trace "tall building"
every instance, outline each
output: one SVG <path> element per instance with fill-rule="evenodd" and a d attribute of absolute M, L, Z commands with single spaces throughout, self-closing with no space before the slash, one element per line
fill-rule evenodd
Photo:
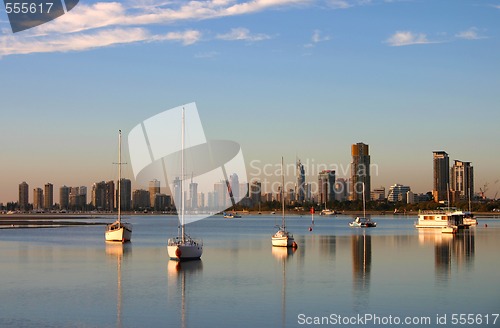
<path fill-rule="evenodd" d="M 298 160 L 296 164 L 297 184 L 297 191 L 296 193 L 297 201 L 302 202 L 304 202 L 305 198 L 305 172 L 304 167 L 300 160 Z"/>
<path fill-rule="evenodd" d="M 181 198 L 182 182 L 180 178 L 178 177 L 177 176 L 174 180 L 173 185 L 173 190 L 172 190 L 174 202 L 175 207 L 180 210 L 181 206 L 180 201 L 181 203 Z M 153 203 L 152 206 L 154 205 Z"/>
<path fill-rule="evenodd" d="M 38 209 L 43 209 L 44 201 L 43 189 L 39 188 L 35 188 L 34 190 L 33 188 L 33 196 L 34 200 L 33 201 L 33 209 L 37 210 Z"/>
<path fill-rule="evenodd" d="M 334 200 L 335 198 L 335 170 L 324 170 L 319 173 L 318 178 L 318 203 L 324 204 Z"/>
<path fill-rule="evenodd" d="M 53 200 L 53 184 L 49 183 L 46 183 L 44 187 L 44 204 L 43 208 L 46 209 L 50 209 L 52 208 L 54 203 Z"/>
<path fill-rule="evenodd" d="M 115 185 L 113 180 L 106 182 L 105 187 L 105 189 L 104 210 L 109 211 L 113 211 L 115 208 Z"/>
<path fill-rule="evenodd" d="M 342 178 L 337 178 L 339 179 L 336 179 L 334 188 L 335 190 L 335 200 L 342 202 L 346 201 L 348 199 L 349 191 L 347 180 Z"/>
<path fill-rule="evenodd" d="M 198 208 L 198 183 L 193 182 L 192 178 L 191 180 L 191 182 L 189 185 L 189 204 L 188 208 L 194 209 Z"/>
<path fill-rule="evenodd" d="M 227 184 L 225 180 L 221 180 L 220 182 L 214 184 L 214 205 L 216 208 L 229 207 L 231 206 L 231 202 L 228 198 L 228 189 Z"/>
<path fill-rule="evenodd" d="M 391 186 L 389 190 L 388 197 L 388 202 L 397 203 L 395 202 L 400 202 L 407 203 L 408 201 L 407 197 L 408 193 L 411 189 L 409 186 L 405 186 L 400 184 L 396 184 L 392 186 Z"/>
<path fill-rule="evenodd" d="M 240 189 L 239 184 L 239 179 L 237 174 L 235 173 L 234 173 L 230 176 L 229 181 L 230 179 L 230 190 L 231 202 L 233 205 L 239 201 L 240 200 L 239 189 Z"/>
<path fill-rule="evenodd" d="M 171 198 L 170 196 L 165 194 L 157 193 L 155 196 L 155 205 L 154 210 L 157 211 L 164 211 L 171 206 Z"/>
<path fill-rule="evenodd" d="M 96 183 L 93 184 L 92 189 L 92 204 L 96 210 L 105 210 L 106 208 L 105 200 L 106 196 L 106 183 L 103 181 Z"/>
<path fill-rule="evenodd" d="M 364 185 L 364 189 L 365 199 L 368 200 L 370 199 L 371 184 L 370 167 L 370 163 L 369 146 L 363 143 L 352 144 L 351 152 L 353 160 L 351 164 L 351 200 L 361 200 L 363 197 L 363 183 Z"/>
<path fill-rule="evenodd" d="M 134 210 L 144 210 L 149 208 L 150 206 L 150 196 L 149 191 L 141 189 L 137 190 L 134 190 L 132 197 L 132 206 Z"/>
<path fill-rule="evenodd" d="M 87 187 L 83 186 L 79 187 L 73 187 L 69 188 L 69 208 L 72 210 L 84 210 L 86 209 L 87 201 Z"/>
<path fill-rule="evenodd" d="M 451 180 L 450 189 L 454 191 L 459 193 L 460 199 L 465 200 L 473 199 L 474 191 L 474 180 L 473 167 L 470 162 L 464 162 L 459 160 L 455 160 L 453 165 L 451 169 Z"/>
<path fill-rule="evenodd" d="M 24 181 L 20 184 L 19 185 L 19 208 L 23 211 L 28 210 L 29 202 L 29 185 L 25 182 Z"/>
<path fill-rule="evenodd" d="M 262 186 L 260 181 L 253 181 L 250 186 L 250 197 L 254 206 L 256 206 L 260 204 L 261 202 L 261 190 Z"/>
<path fill-rule="evenodd" d="M 449 181 L 450 183 L 449 175 L 450 171 L 449 160 L 448 154 L 444 151 L 433 151 L 433 195 L 435 202 L 439 202 L 447 200 L 448 195 Z"/>
<path fill-rule="evenodd" d="M 131 186 L 131 180 L 123 178 L 120 181 L 120 194 L 121 210 L 124 211 L 130 211 L 132 207 L 131 202 L 132 195 Z M 118 204 L 115 205 L 118 206 Z M 117 196 L 118 198 L 118 193 Z"/>
<path fill-rule="evenodd" d="M 70 192 L 70 188 L 64 185 L 65 186 L 60 187 L 59 200 L 60 198 L 59 204 L 60 202 L 60 209 L 64 209 L 65 210 L 69 209 Z"/>
<path fill-rule="evenodd" d="M 150 201 L 151 207 L 155 208 L 155 204 L 156 194 L 160 194 L 160 181 L 156 179 L 155 179 L 151 181 L 150 180 L 149 185 Z"/>

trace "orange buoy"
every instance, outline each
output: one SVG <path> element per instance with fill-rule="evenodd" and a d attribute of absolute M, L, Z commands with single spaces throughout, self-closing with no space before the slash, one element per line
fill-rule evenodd
<path fill-rule="evenodd" d="M 298 248 L 298 246 L 296 242 L 294 241 L 292 244 L 292 248 L 296 248 L 294 249 Z"/>
<path fill-rule="evenodd" d="M 176 257 L 179 258 L 181 257 L 182 253 L 180 249 L 178 247 L 175 252 Z"/>
<path fill-rule="evenodd" d="M 307 230 L 312 231 L 313 230 L 312 227 L 308 227 L 310 228 Z"/>

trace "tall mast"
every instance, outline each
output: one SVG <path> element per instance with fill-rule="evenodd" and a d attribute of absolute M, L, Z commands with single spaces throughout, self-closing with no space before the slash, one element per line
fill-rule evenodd
<path fill-rule="evenodd" d="M 284 197 L 285 195 L 284 190 L 285 186 L 284 181 L 284 167 L 283 158 L 282 156 L 281 162 L 281 166 L 282 184 L 281 192 L 282 208 L 282 226 L 285 231 L 285 208 Z"/>
<path fill-rule="evenodd" d="M 185 239 L 184 222 L 185 203 L 184 194 L 184 182 L 185 178 L 184 173 L 184 159 L 185 137 L 185 110 L 183 106 L 182 111 L 182 119 L 181 140 L 181 144 L 182 142 L 181 149 L 181 189 L 180 187 L 181 195 L 181 227 L 182 241 L 183 243 Z"/>
<path fill-rule="evenodd" d="M 363 217 L 366 218 L 366 208 L 365 201 L 366 203 L 365 194 L 365 185 L 363 181 Z"/>
<path fill-rule="evenodd" d="M 118 222 L 121 222 L 121 163 L 121 130 L 119 130 L 119 142 L 118 161 Z"/>

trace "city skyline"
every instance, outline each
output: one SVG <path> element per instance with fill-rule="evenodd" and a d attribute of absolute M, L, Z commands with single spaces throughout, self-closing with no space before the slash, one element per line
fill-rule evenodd
<path fill-rule="evenodd" d="M 500 50 L 500 4 L 496 1 L 316 1 L 289 0 L 277 1 L 201 1 L 165 3 L 153 0 L 147 3 L 87 1 L 62 17 L 32 30 L 11 34 L 5 11 L 0 11 L 0 75 L 1 95 L 0 110 L 5 120 L 0 133 L 0 203 L 18 199 L 18 186 L 23 180 L 30 184 L 29 197 L 33 197 L 33 187 L 43 188 L 48 181 L 55 186 L 89 186 L 93 181 L 116 180 L 116 131 L 122 129 L 126 134 L 140 122 L 168 108 L 196 100 L 206 134 L 215 139 L 233 140 L 240 143 L 248 169 L 253 161 L 276 165 L 283 155 L 287 163 L 293 163 L 295 158 L 346 167 L 352 162 L 348 149 L 352 143 L 365 142 L 370 145 L 371 162 L 379 168 L 378 174 L 371 174 L 371 188 L 399 184 L 411 186 L 417 194 L 433 190 L 431 151 L 445 148 L 451 159 L 473 163 L 476 192 L 488 182 L 487 197 L 493 197 L 500 189 L 498 139 L 500 67 L 496 55 Z M 123 177 L 132 178 L 131 165 L 124 165 Z M 347 177 L 337 170 L 336 177 Z M 124 146 L 126 162 L 129 150 Z M 286 176 L 287 182 L 297 178 Z M 307 177 L 308 183 L 317 177 Z"/>

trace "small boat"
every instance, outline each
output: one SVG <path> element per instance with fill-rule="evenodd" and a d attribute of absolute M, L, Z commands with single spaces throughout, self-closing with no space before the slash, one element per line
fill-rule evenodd
<path fill-rule="evenodd" d="M 110 242 L 119 242 L 123 243 L 131 241 L 132 229 L 132 225 L 128 223 L 122 223 L 121 220 L 121 165 L 123 164 L 121 161 L 121 130 L 119 130 L 119 148 L 118 173 L 118 193 L 117 197 L 118 203 L 118 213 L 117 220 L 111 224 L 106 226 L 105 235 L 105 241 Z"/>
<path fill-rule="evenodd" d="M 365 186 L 363 182 L 363 217 L 358 217 L 353 221 L 349 223 L 350 228 L 351 227 L 358 227 L 365 228 L 372 227 L 376 227 L 376 222 L 370 220 L 370 219 L 366 217 L 366 211 L 365 190 Z"/>
<path fill-rule="evenodd" d="M 203 251 L 203 242 L 200 240 L 196 240 L 187 235 L 185 229 L 185 206 L 184 185 L 185 181 L 184 166 L 185 131 L 185 111 L 183 107 L 182 114 L 181 155 L 181 172 L 180 195 L 181 210 L 180 213 L 180 228 L 178 231 L 178 236 L 168 239 L 167 244 L 168 255 L 171 260 L 183 261 L 190 260 L 198 260 L 201 258 Z"/>
<path fill-rule="evenodd" d="M 320 214 L 322 216 L 336 215 L 337 214 L 335 210 L 325 209 L 321 211 Z"/>
<path fill-rule="evenodd" d="M 223 217 L 227 219 L 240 218 L 241 218 L 241 215 L 239 215 L 235 212 L 236 213 L 228 213 L 224 212 Z"/>
<path fill-rule="evenodd" d="M 441 232 L 444 233 L 449 233 L 453 234 L 457 232 L 458 228 L 458 227 L 453 225 L 449 225 L 447 226 L 442 228 Z"/>
<path fill-rule="evenodd" d="M 278 230 L 272 237 L 272 246 L 281 247 L 288 247 L 297 248 L 297 244 L 294 239 L 293 235 L 286 229 L 285 218 L 284 194 L 284 180 L 283 161 L 283 157 L 282 159 L 281 167 L 282 171 L 282 186 L 281 190 L 282 212 L 282 222 L 281 226 L 278 226 Z"/>

